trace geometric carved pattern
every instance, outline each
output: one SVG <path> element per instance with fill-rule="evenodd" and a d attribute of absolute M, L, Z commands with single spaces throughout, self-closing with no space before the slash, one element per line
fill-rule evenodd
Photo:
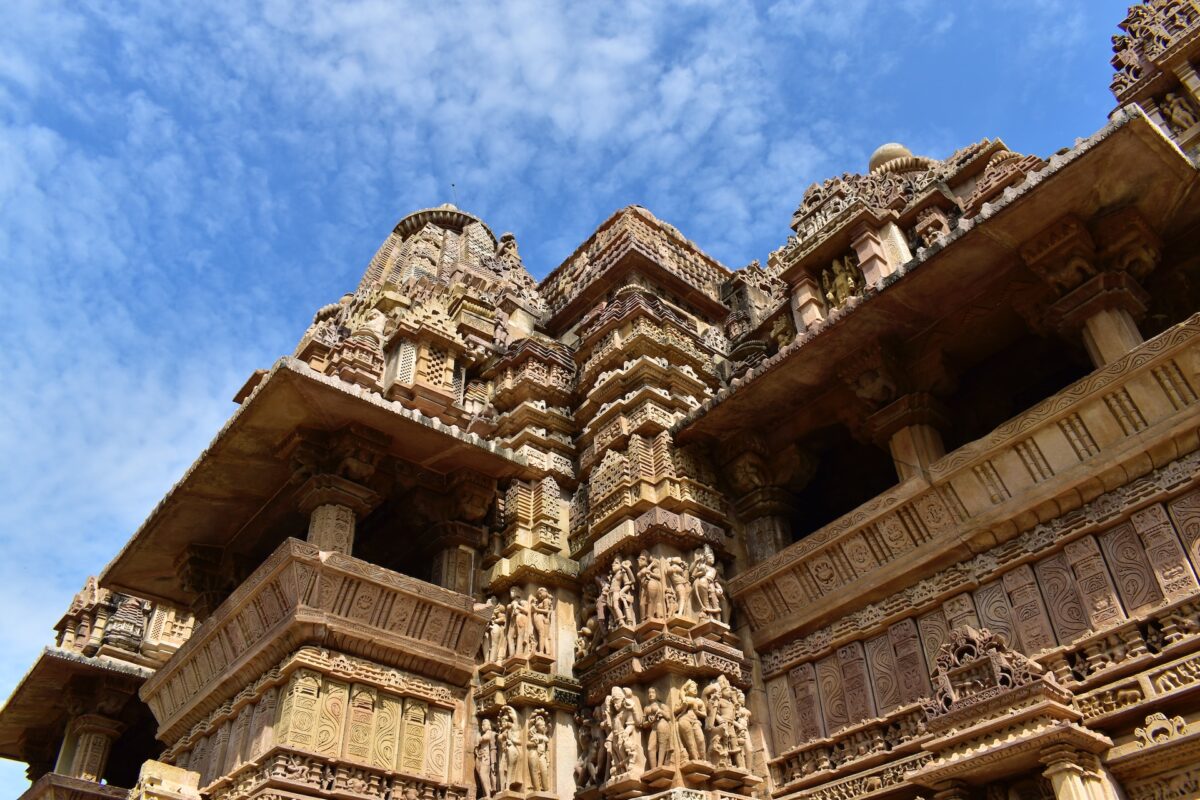
<path fill-rule="evenodd" d="M 1101 547 L 1114 574 L 1117 588 L 1129 614 L 1135 614 L 1158 603 L 1163 597 L 1132 524 L 1123 523 L 1100 535 Z"/>
<path fill-rule="evenodd" d="M 1064 555 L 1060 553 L 1043 559 L 1036 563 L 1035 568 L 1048 610 L 1060 643 L 1067 643 L 1089 631 L 1088 622 L 1074 582 L 1070 567 Z"/>

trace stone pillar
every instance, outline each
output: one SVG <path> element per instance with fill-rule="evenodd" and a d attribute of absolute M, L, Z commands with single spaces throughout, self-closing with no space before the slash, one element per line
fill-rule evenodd
<path fill-rule="evenodd" d="M 820 287 L 812 277 L 804 274 L 791 288 L 790 304 L 794 325 L 798 335 L 825 318 L 825 305 Z"/>
<path fill-rule="evenodd" d="M 852 247 L 856 252 L 859 262 L 859 266 L 867 286 L 878 288 L 886 276 L 895 271 L 896 265 L 890 263 L 884 243 L 877 231 L 864 223 L 858 226 L 852 233 Z"/>
<path fill-rule="evenodd" d="M 734 456 L 727 461 L 724 468 L 725 476 L 735 496 L 738 515 L 744 526 L 744 538 L 748 564 L 756 564 L 770 557 L 791 543 L 792 492 L 800 489 L 810 480 L 816 469 L 816 462 L 811 454 L 794 446 L 776 450 L 773 454 L 764 441 L 743 437 L 730 443 L 739 448 Z"/>
<path fill-rule="evenodd" d="M 936 786 L 933 796 L 934 800 L 970 800 L 971 794 L 968 785 L 963 782 L 954 780 L 941 783 Z"/>
<path fill-rule="evenodd" d="M 1084 770 L 1078 765 L 1079 758 L 1076 750 L 1064 745 L 1058 745 L 1048 748 L 1042 755 L 1042 762 L 1047 765 L 1043 775 L 1050 780 L 1057 800 L 1092 800 L 1084 781 Z"/>
<path fill-rule="evenodd" d="M 87 714 L 76 718 L 72 723 L 72 731 L 74 735 L 74 750 L 69 773 L 71 777 L 93 782 L 100 782 L 103 778 L 108 758 L 113 742 L 119 735 L 123 727 L 120 723 L 99 715 Z"/>
<path fill-rule="evenodd" d="M 1050 308 L 1048 321 L 1062 332 L 1079 331 L 1086 349 L 1096 367 L 1101 367 L 1117 359 L 1144 342 L 1135 320 L 1145 312 L 1150 297 L 1127 272 L 1104 272 L 1090 279 L 1064 296 Z"/>
<path fill-rule="evenodd" d="M 1080 764 L 1084 771 L 1084 783 L 1089 795 L 1090 800 L 1122 800 L 1123 794 L 1112 776 L 1095 754 L 1083 754 L 1080 758 Z"/>
<path fill-rule="evenodd" d="M 302 485 L 297 494 L 299 510 L 310 515 L 307 540 L 323 551 L 344 553 L 348 555 L 352 553 L 357 517 L 367 514 L 381 499 L 373 490 L 335 475 L 319 474 L 311 477 Z"/>
<path fill-rule="evenodd" d="M 926 472 L 930 466 L 945 454 L 945 448 L 939 428 L 946 425 L 946 415 L 940 403 L 930 393 L 914 392 L 902 396 L 868 418 L 866 422 L 868 432 L 878 446 L 886 445 L 891 455 L 900 481 Z"/>
<path fill-rule="evenodd" d="M 1179 79 L 1183 87 L 1190 96 L 1193 101 L 1200 105 L 1200 75 L 1190 62 L 1185 60 L 1177 64 L 1174 68 L 1174 72 Z"/>

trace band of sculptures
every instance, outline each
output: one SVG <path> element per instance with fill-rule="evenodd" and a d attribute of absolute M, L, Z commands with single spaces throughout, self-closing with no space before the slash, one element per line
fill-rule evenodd
<path fill-rule="evenodd" d="M 644 549 L 638 556 L 635 564 L 631 559 L 618 557 L 614 560 L 608 573 L 595 577 L 595 587 L 586 590 L 575 646 L 575 659 L 582 659 L 597 648 L 609 632 L 623 628 L 632 629 L 643 623 L 674 618 L 704 622 L 713 621 L 729 625 L 731 608 L 725 593 L 719 564 L 711 547 L 706 545 L 693 552 L 690 564 L 679 556 L 657 556 Z"/>
<path fill-rule="evenodd" d="M 554 597 L 545 587 L 541 587 L 527 597 L 523 597 L 520 588 L 512 587 L 508 605 L 492 603 L 492 615 L 485 630 L 482 651 L 487 663 L 499 664 L 512 657 L 539 657 L 551 663 L 554 656 L 553 645 L 554 619 Z"/>

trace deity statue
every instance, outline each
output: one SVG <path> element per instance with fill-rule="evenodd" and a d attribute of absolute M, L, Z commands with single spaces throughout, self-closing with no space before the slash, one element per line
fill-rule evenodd
<path fill-rule="evenodd" d="M 706 743 L 704 731 L 701 720 L 707 717 L 707 707 L 704 701 L 699 695 L 697 684 L 690 679 L 683 684 L 680 697 L 673 703 L 673 712 L 676 719 L 681 744 L 689 760 L 701 760 L 705 757 Z"/>
<path fill-rule="evenodd" d="M 665 617 L 665 589 L 661 563 L 645 550 L 638 557 L 638 567 L 637 576 L 640 588 L 639 605 L 640 618 L 644 621 L 655 619 L 661 619 Z"/>
<path fill-rule="evenodd" d="M 523 598 L 517 587 L 511 587 L 510 594 L 508 628 L 508 655 L 513 656 L 520 656 L 527 655 L 529 650 L 531 628 L 530 607 L 529 601 Z"/>
<path fill-rule="evenodd" d="M 704 697 L 707 707 L 706 725 L 710 738 L 710 760 L 719 767 L 734 767 L 745 769 L 747 765 L 748 737 L 744 738 L 739 734 L 739 721 L 739 713 L 744 707 L 744 694 L 730 684 L 727 677 L 722 674 L 705 688 Z"/>
<path fill-rule="evenodd" d="M 514 784 L 520 784 L 520 736 L 519 723 L 516 710 L 509 706 L 503 706 L 500 711 L 499 718 L 499 755 L 498 764 L 499 790 L 503 791 L 513 788 Z"/>
<path fill-rule="evenodd" d="M 665 704 L 658 700 L 656 688 L 650 687 L 647 691 L 647 704 L 643 709 L 645 724 L 649 731 L 647 746 L 649 765 L 652 770 L 671 765 L 674 752 L 674 743 L 670 711 Z"/>
<path fill-rule="evenodd" d="M 480 723 L 480 731 L 474 751 L 475 757 L 476 773 L 479 781 L 481 798 L 489 798 L 495 790 L 495 779 L 497 748 L 497 738 L 490 720 L 484 718 Z"/>
<path fill-rule="evenodd" d="M 578 628 L 574 646 L 576 662 L 585 657 L 594 647 L 597 642 L 600 626 L 600 622 L 597 617 L 595 599 L 587 592 L 580 610 L 580 617 L 582 621 Z"/>
<path fill-rule="evenodd" d="M 666 577 L 670 586 L 668 593 L 674 596 L 674 604 L 673 613 L 680 617 L 690 617 L 692 613 L 692 590 L 685 561 L 680 556 L 672 556 L 666 560 Z"/>
<path fill-rule="evenodd" d="M 612 768 L 612 774 L 617 775 L 629 774 L 638 775 L 645 771 L 646 755 L 642 746 L 640 729 L 643 724 L 642 708 L 636 696 L 630 688 L 614 687 L 605 703 L 608 732 L 608 747 Z"/>
<path fill-rule="evenodd" d="M 530 717 L 527 734 L 527 760 L 529 775 L 529 788 L 533 791 L 547 791 L 549 787 L 550 775 L 549 752 L 550 738 L 548 734 L 547 712 L 539 709 L 533 712 Z"/>
<path fill-rule="evenodd" d="M 1162 112 L 1164 117 L 1177 133 L 1182 133 L 1188 130 L 1199 121 L 1193 106 L 1182 96 L 1175 92 L 1169 92 L 1164 96 L 1161 106 Z"/>
<path fill-rule="evenodd" d="M 598 635 L 603 637 L 603 633 L 611 623 L 607 618 L 608 601 L 610 594 L 610 579 L 606 576 L 602 575 L 598 575 L 594 578 L 598 588 L 595 601 L 596 615 L 598 622 Z"/>
<path fill-rule="evenodd" d="M 575 715 L 577 743 L 577 758 L 573 773 L 575 785 L 580 788 L 590 787 L 597 785 L 595 770 L 595 748 L 593 731 L 594 723 L 591 717 L 584 709 Z"/>
<path fill-rule="evenodd" d="M 533 650 L 537 655 L 552 656 L 552 645 L 553 627 L 552 620 L 554 604 L 552 594 L 544 587 L 540 587 L 530 602 L 532 613 L 533 637 L 534 643 Z"/>
<path fill-rule="evenodd" d="M 506 632 L 507 628 L 507 612 L 505 604 L 497 604 L 493 610 L 492 616 L 487 627 L 490 650 L 487 660 L 491 663 L 500 663 L 506 658 L 507 652 Z"/>
<path fill-rule="evenodd" d="M 695 597 L 699 610 L 700 620 L 721 620 L 721 601 L 723 593 L 715 566 L 715 556 L 710 546 L 706 545 L 694 552 L 690 573 Z"/>
<path fill-rule="evenodd" d="M 613 562 L 611 579 L 609 583 L 609 599 L 608 606 L 614 617 L 613 623 L 614 627 L 633 627 L 637 624 L 634 607 L 634 580 L 631 562 L 627 559 L 617 559 Z"/>

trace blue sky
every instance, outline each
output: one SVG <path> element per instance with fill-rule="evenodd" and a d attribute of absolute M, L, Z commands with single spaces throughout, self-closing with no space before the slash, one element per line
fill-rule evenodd
<path fill-rule="evenodd" d="M 572 4 L 568 8 L 511 0 L 474 5 L 366 0 L 339 4 L 210 0 L 205 3 L 8 0 L 0 5 L 0 275 L 8 321 L 0 329 L 5 374 L 0 386 L 0 694 L 7 696 L 86 577 L 109 559 L 234 409 L 229 399 L 250 373 L 290 351 L 315 309 L 350 289 L 396 220 L 410 211 L 453 199 L 500 231 L 514 231 L 528 268 L 540 278 L 613 211 L 631 202 L 645 205 L 732 268 L 761 259 L 785 240 L 791 213 L 809 183 L 842 171 L 861 171 L 876 145 L 898 139 L 919 154 L 940 157 L 984 136 L 1000 137 L 1018 151 L 1047 155 L 1100 127 L 1111 109 L 1109 41 L 1126 3 L 1107 0 L 874 0 Z M 0 795 L 17 796 L 24 786 L 22 766 L 0 761 Z"/>

